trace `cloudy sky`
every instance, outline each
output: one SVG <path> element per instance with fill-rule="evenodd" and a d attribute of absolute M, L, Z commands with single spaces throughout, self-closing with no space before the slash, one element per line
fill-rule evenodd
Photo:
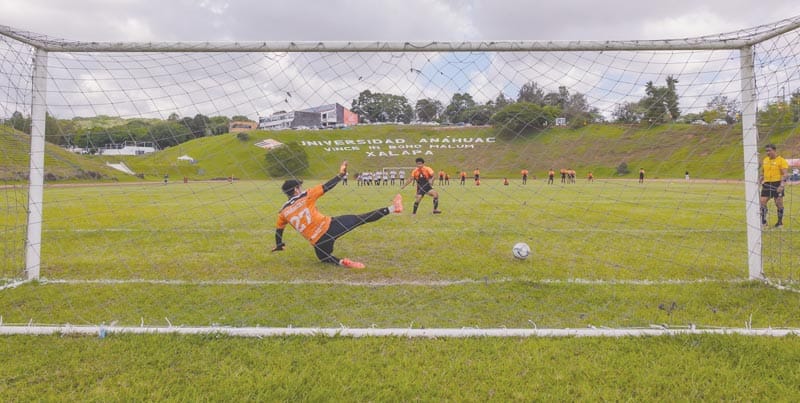
<path fill-rule="evenodd" d="M 662 85 L 667 75 L 676 76 L 683 110 L 701 110 L 712 96 L 723 95 L 735 98 L 739 94 L 738 56 L 730 52 L 699 52 L 690 54 L 605 52 L 589 54 L 406 54 L 401 56 L 381 54 L 335 55 L 275 54 L 129 55 L 126 62 L 113 56 L 50 55 L 50 75 L 63 77 L 50 86 L 48 109 L 57 116 L 104 114 L 123 116 L 155 116 L 209 114 L 263 116 L 282 110 L 296 110 L 336 101 L 348 107 L 362 90 L 406 95 L 412 105 L 420 98 L 435 98 L 446 104 L 454 92 L 469 92 L 479 103 L 492 100 L 501 93 L 513 99 L 522 85 L 533 80 L 551 92 L 563 86 L 586 95 L 589 102 L 608 116 L 616 105 L 640 99 L 647 80 Z M 164 42 L 181 41 L 461 41 L 519 40 L 536 41 L 661 39 L 686 38 L 730 32 L 800 16 L 800 2 L 784 0 L 737 0 L 609 1 L 565 0 L 541 2 L 526 0 L 338 0 L 315 1 L 202 0 L 5 0 L 0 1 L 0 25 L 57 38 L 82 41 Z M 798 79 L 792 66 L 777 66 L 759 78 L 759 94 L 766 100 L 793 90 Z M 10 91 L 0 102 L 0 114 L 9 114 L 29 102 L 20 91 Z M 776 52 L 796 52 L 793 38 L 774 46 Z M 21 73 L 18 85 L 25 85 L 27 78 Z"/>
<path fill-rule="evenodd" d="M 580 40 L 681 38 L 739 30 L 800 15 L 800 2 L 787 0 L 674 0 L 670 1 L 608 0 L 603 1 L 569 0 L 539 2 L 524 0 L 317 0 L 284 1 L 239 0 L 3 0 L 0 4 L 0 24 L 60 38 L 90 41 L 235 41 L 378 40 L 395 41 L 439 40 L 444 41 L 483 40 Z"/>

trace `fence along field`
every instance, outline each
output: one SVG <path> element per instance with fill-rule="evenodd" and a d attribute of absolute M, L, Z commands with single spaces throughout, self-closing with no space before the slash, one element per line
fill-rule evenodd
<path fill-rule="evenodd" d="M 16 63 L 5 79 L 19 91 L 5 92 L 5 109 L 24 110 L 32 119 L 29 193 L 7 191 L 6 233 L 17 239 L 25 232 L 25 269 L 20 271 L 19 242 L 9 241 L 3 297 L 15 309 L 4 315 L 4 328 L 37 333 L 35 326 L 15 327 L 7 324 L 72 324 L 41 330 L 65 332 L 85 324 L 92 333 L 104 322 L 113 329 L 197 329 L 202 332 L 265 326 L 283 328 L 441 328 L 444 336 L 465 328 L 584 328 L 607 326 L 641 334 L 681 327 L 690 331 L 710 327 L 796 328 L 795 320 L 767 301 L 797 298 L 782 287 L 794 288 L 797 244 L 791 205 L 784 230 L 762 233 L 756 220 L 759 143 L 789 141 L 796 125 L 756 128 L 757 109 L 778 108 L 771 86 L 754 87 L 754 81 L 794 87 L 793 70 L 798 21 L 793 19 L 717 37 L 657 42 L 429 44 L 415 52 L 403 44 L 387 44 L 375 53 L 373 44 L 333 44 L 308 48 L 302 44 L 155 44 L 83 44 L 37 39 L 25 33 L 3 28 L 4 54 L 28 54 L 35 64 L 7 57 L 2 66 Z M 276 211 L 283 198 L 277 190 L 280 181 L 183 183 L 173 175 L 168 184 L 67 187 L 42 187 L 44 174 L 44 114 L 108 110 L 131 117 L 163 117 L 186 106 L 231 116 L 236 104 L 259 109 L 306 108 L 335 99 L 355 100 L 366 91 L 401 91 L 404 96 L 449 98 L 452 93 L 476 87 L 475 98 L 494 100 L 504 87 L 490 82 L 478 87 L 466 70 L 482 77 L 505 77 L 523 93 L 526 85 L 540 79 L 542 87 L 554 91 L 570 73 L 554 68 L 560 64 L 582 72 L 573 91 L 594 107 L 586 115 L 611 117 L 622 107 L 634 104 L 646 84 L 658 93 L 668 65 L 687 111 L 699 111 L 718 94 L 740 99 L 742 116 L 732 129 L 743 132 L 743 148 L 728 155 L 743 161 L 743 177 L 732 183 L 654 179 L 676 163 L 660 159 L 659 146 L 643 137 L 666 127 L 687 127 L 675 122 L 655 122 L 616 138 L 621 158 L 644 143 L 641 164 L 648 163 L 646 183 L 604 177 L 589 185 L 582 176 L 573 184 L 545 184 L 540 166 L 537 180 L 520 186 L 511 160 L 540 151 L 533 140 L 548 133 L 517 128 L 514 116 L 487 133 L 493 143 L 460 152 L 427 146 L 422 155 L 451 174 L 451 185 L 440 187 L 444 216 L 392 216 L 351 233 L 337 243 L 337 250 L 368 262 L 368 269 L 357 272 L 319 265 L 303 239 L 290 233 L 290 250 L 270 255 Z M 414 156 L 396 155 L 384 148 L 317 150 L 307 150 L 320 156 L 286 175 L 305 176 L 309 185 L 326 180 L 340 159 L 358 159 L 364 169 L 406 165 Z M 361 212 L 387 204 L 396 190 L 389 187 L 357 188 L 353 181 L 326 194 L 322 211 L 332 215 Z M 115 101 L 70 98 L 68 90 L 87 84 L 71 77 L 84 69 L 97 69 L 110 77 L 95 83 Z M 224 93 L 226 87 L 197 86 L 198 65 L 217 82 L 262 81 L 269 84 L 250 95 Z M 561 152 L 548 161 L 525 161 L 559 169 L 581 162 L 586 171 L 595 167 Z M 264 169 L 264 153 L 229 162 L 230 170 Z M 485 172 L 482 184 L 457 185 L 454 172 L 478 168 Z M 301 71 L 336 78 L 312 92 L 306 89 L 309 78 L 291 75 Z M 511 258 L 510 247 L 521 240 L 533 246 L 533 257 L 521 262 Z M 678 159 L 702 168 L 706 151 L 690 150 Z M 590 120 L 583 130 L 573 127 L 575 144 L 592 144 Z M 341 310 L 351 293 L 358 293 L 372 304 Z M 199 164 L 225 157 L 228 149 L 211 147 Z M 713 166 L 702 173 L 709 179 L 729 176 L 727 168 Z M 275 295 L 294 304 L 253 307 Z M 190 96 L 163 104 L 164 96 L 177 88 Z M 157 84 L 139 86 L 125 76 L 139 74 Z M 547 122 L 546 108 L 527 107 L 541 112 L 531 125 Z M 498 155 L 494 143 L 520 147 Z M 503 186 L 497 172 L 512 178 L 512 185 Z M 767 279 L 780 288 L 746 281 Z M 707 147 L 719 146 L 718 139 L 709 135 Z M 619 59 L 642 70 L 618 67 Z M 180 144 L 159 153 L 182 152 Z M 420 211 L 429 211 L 430 199 L 424 199 Z M 143 68 L 115 68 L 134 62 Z M 454 308 L 453 292 L 464 307 Z M 596 77 L 598 64 L 608 73 Z M 413 193 L 405 192 L 407 210 Z M 296 136 L 319 136 L 298 130 Z M 27 198 L 27 210 L 16 207 Z M 448 82 L 440 77 L 455 70 Z M 387 68 L 386 56 L 396 60 Z M 329 133 L 347 136 L 346 130 Z"/>

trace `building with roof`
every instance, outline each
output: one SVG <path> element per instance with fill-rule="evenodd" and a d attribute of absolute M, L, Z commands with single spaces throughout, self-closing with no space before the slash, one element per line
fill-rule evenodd
<path fill-rule="evenodd" d="M 231 133 L 244 132 L 254 130 L 258 127 L 258 123 L 251 121 L 231 121 L 229 124 L 229 132 Z"/>
<path fill-rule="evenodd" d="M 358 124 L 358 115 L 340 104 L 336 103 L 290 112 L 278 112 L 268 117 L 260 118 L 258 127 L 261 129 L 276 130 L 292 128 L 329 128 L 350 126 Z"/>

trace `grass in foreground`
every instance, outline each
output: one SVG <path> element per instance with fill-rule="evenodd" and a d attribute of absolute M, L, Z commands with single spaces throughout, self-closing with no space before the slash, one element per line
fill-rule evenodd
<path fill-rule="evenodd" d="M 799 398 L 800 370 L 800 341 L 797 337 L 763 338 L 740 336 L 691 336 L 640 338 L 484 339 L 433 339 L 292 337 L 261 339 L 245 339 L 216 336 L 116 335 L 103 339 L 84 337 L 30 336 L 0 337 L 0 399 L 7 401 L 137 401 L 141 400 L 210 401 L 502 401 L 662 401 L 737 400 L 794 401 Z"/>

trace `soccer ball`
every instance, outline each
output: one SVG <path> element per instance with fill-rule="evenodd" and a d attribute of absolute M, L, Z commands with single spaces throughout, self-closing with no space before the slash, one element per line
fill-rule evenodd
<path fill-rule="evenodd" d="M 515 244 L 512 249 L 512 253 L 515 258 L 522 260 L 528 258 L 531 253 L 531 249 L 530 249 L 529 245 L 523 242 Z"/>

